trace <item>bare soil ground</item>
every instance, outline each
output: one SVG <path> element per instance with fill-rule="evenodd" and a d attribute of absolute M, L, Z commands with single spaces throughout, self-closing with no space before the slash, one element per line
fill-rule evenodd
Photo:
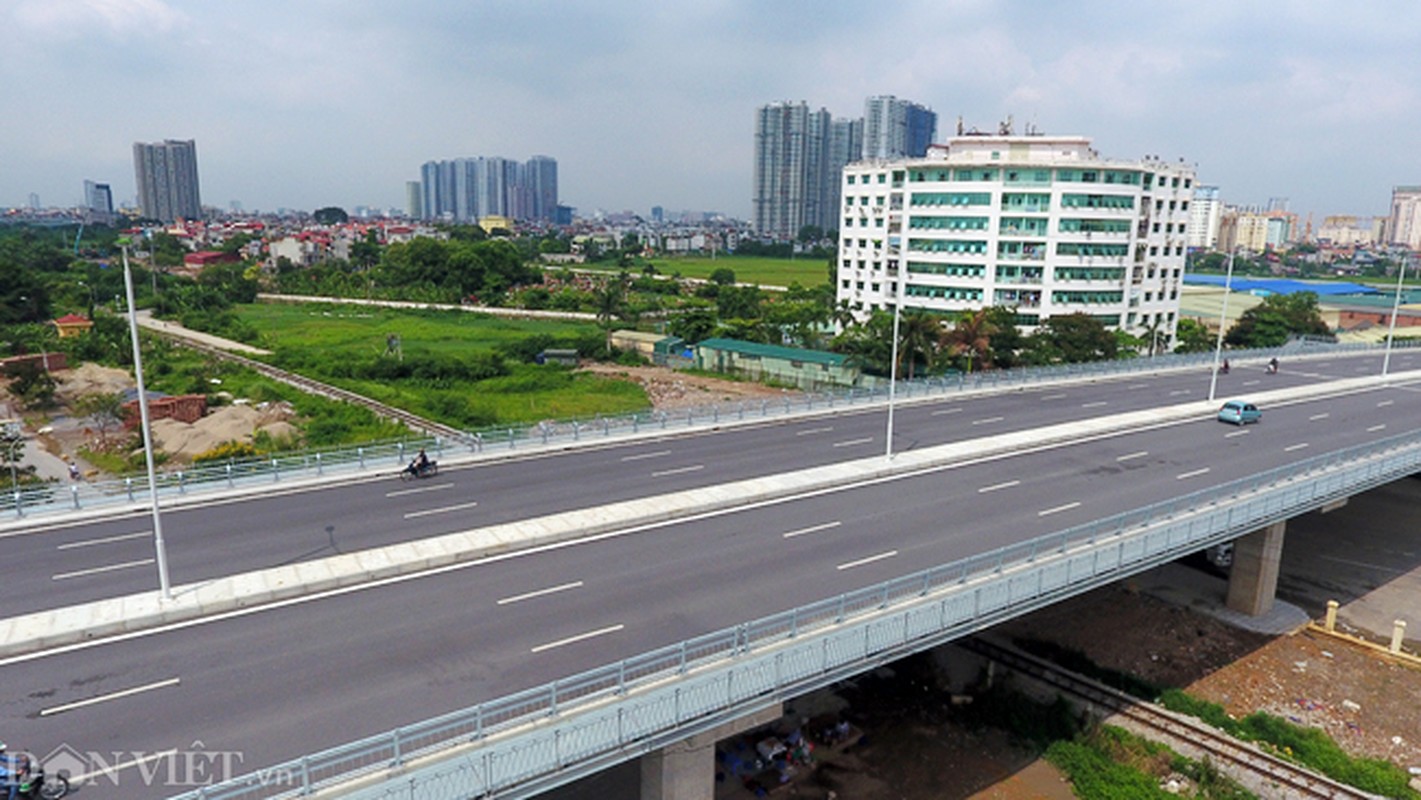
<path fill-rule="evenodd" d="M 736 381 L 689 374 L 662 367 L 647 366 L 629 367 L 612 364 L 588 363 L 578 367 L 580 371 L 632 380 L 644 388 L 655 409 L 660 410 L 678 409 L 740 400 L 774 398 L 797 395 L 798 393 L 749 381 Z"/>

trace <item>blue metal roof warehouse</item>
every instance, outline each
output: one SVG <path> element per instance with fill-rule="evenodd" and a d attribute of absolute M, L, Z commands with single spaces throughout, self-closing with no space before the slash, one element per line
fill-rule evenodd
<path fill-rule="evenodd" d="M 1260 295 L 1279 294 L 1285 295 L 1302 292 L 1313 292 L 1322 297 L 1342 295 L 1369 295 L 1382 293 L 1377 289 L 1366 285 L 1343 282 L 1310 282 L 1288 279 L 1260 279 L 1234 277 L 1229 285 L 1232 290 Z M 1225 286 L 1225 276 L 1211 275 L 1186 274 L 1183 279 L 1185 284 L 1194 285 Z"/>

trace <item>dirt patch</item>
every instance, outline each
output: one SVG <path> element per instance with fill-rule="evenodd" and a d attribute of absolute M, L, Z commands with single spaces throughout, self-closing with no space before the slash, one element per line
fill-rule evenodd
<path fill-rule="evenodd" d="M 643 387 L 655 410 L 665 410 L 690 408 L 718 403 L 790 397 L 799 397 L 799 392 L 746 381 L 735 381 L 685 373 L 662 367 L 647 366 L 629 367 L 612 364 L 591 363 L 580 366 L 579 371 L 634 381 Z"/>

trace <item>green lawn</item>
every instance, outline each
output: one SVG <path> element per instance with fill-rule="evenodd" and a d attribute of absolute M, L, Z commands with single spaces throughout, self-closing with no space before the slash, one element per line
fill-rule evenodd
<path fill-rule="evenodd" d="M 379 355 L 386 349 L 386 337 L 391 334 L 399 336 L 404 350 L 463 355 L 473 351 L 492 351 L 496 346 L 510 344 L 533 335 L 572 336 L 599 331 L 594 324 L 547 320 L 516 320 L 456 311 L 385 309 L 332 305 L 300 305 L 285 303 L 241 305 L 236 310 L 242 320 L 251 324 L 261 332 L 263 346 L 278 351 L 283 349 L 314 350 L 351 357 Z"/>
<path fill-rule="evenodd" d="M 795 282 L 807 287 L 826 283 L 829 279 L 828 263 L 822 258 L 803 258 L 787 259 L 752 256 L 721 256 L 714 258 L 697 256 L 660 257 L 649 259 L 659 272 L 666 274 L 680 273 L 684 277 L 706 279 L 717 269 L 728 268 L 734 272 L 737 282 L 786 287 Z"/>
<path fill-rule="evenodd" d="M 575 340 L 603 336 L 593 323 L 548 320 L 514 320 L 455 311 L 426 311 L 281 304 L 259 304 L 238 307 L 238 314 L 262 333 L 262 344 L 276 352 L 267 361 L 444 423 L 473 431 L 547 420 L 622 414 L 651 407 L 644 391 L 636 383 L 581 373 L 553 365 L 542 366 L 505 360 L 510 374 L 478 380 L 404 378 L 384 380 L 340 377 L 341 365 L 372 363 L 385 357 L 387 335 L 399 335 L 404 357 L 412 361 L 427 355 L 469 362 L 533 336 L 551 336 L 558 340 L 553 346 L 571 346 Z"/>

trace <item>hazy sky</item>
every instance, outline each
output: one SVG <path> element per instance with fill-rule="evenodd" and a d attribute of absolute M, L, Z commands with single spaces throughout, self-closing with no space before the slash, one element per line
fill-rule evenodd
<path fill-rule="evenodd" d="M 84 178 L 111 182 L 117 202 L 135 196 L 131 144 L 168 138 L 196 139 L 203 204 L 225 207 L 234 199 L 253 209 L 404 205 L 404 186 L 427 160 L 494 154 L 521 161 L 540 153 L 558 159 L 561 201 L 581 211 L 664 208 L 750 214 L 754 109 L 768 102 L 801 99 L 841 117 L 861 116 L 865 96 L 891 94 L 927 105 L 939 114 L 939 141 L 951 133 L 958 117 L 986 131 L 1009 114 L 1048 133 L 1090 135 L 1104 156 L 1125 159 L 1151 154 L 1197 163 L 1201 183 L 1221 185 L 1226 202 L 1259 205 L 1278 195 L 1300 213 L 1386 214 L 1393 184 L 1421 184 L 1421 4 L 1411 0 L 1367 2 L 964 1 L 622 0 L 547 2 L 540 0 L 188 0 L 0 0 L 0 206 L 23 205 L 34 191 L 45 206 L 79 204 Z"/>

